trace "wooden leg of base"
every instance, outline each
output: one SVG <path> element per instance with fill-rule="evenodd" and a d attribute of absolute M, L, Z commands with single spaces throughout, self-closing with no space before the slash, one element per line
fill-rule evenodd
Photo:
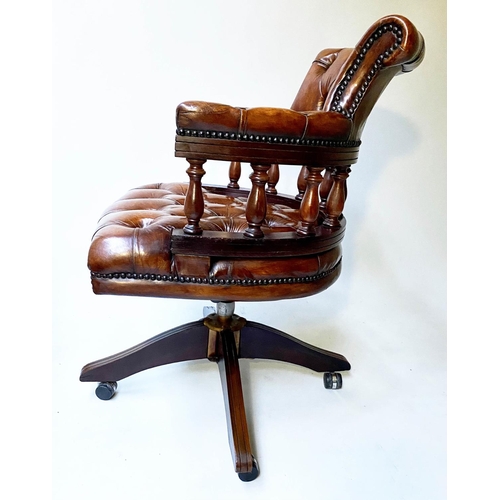
<path fill-rule="evenodd" d="M 246 417 L 236 345 L 233 332 L 229 330 L 225 330 L 219 333 L 219 354 L 218 364 L 224 396 L 228 431 L 228 438 L 233 458 L 234 468 L 237 473 L 251 473 L 254 466 Z"/>
<path fill-rule="evenodd" d="M 344 356 L 308 344 L 285 333 L 263 324 L 248 321 L 241 331 L 239 355 L 240 358 L 252 358 L 277 360 L 303 366 L 318 372 L 332 372 L 350 370 L 351 366 Z"/>
<path fill-rule="evenodd" d="M 177 362 L 207 358 L 208 330 L 201 320 L 186 324 L 160 334 L 136 346 L 112 356 L 90 363 L 83 367 L 80 378 L 81 381 L 93 381 L 97 382 L 106 381 L 117 381 L 146 369 Z"/>

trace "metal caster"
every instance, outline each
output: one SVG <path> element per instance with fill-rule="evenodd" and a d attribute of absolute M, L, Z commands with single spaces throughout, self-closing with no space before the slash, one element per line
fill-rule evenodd
<path fill-rule="evenodd" d="M 326 389 L 337 390 L 342 388 L 342 377 L 340 373 L 333 372 L 335 373 L 325 372 L 323 378 L 324 386 Z"/>
<path fill-rule="evenodd" d="M 102 382 L 98 384 L 98 385 L 95 391 L 97 397 L 102 400 L 110 400 L 114 395 L 117 389 L 117 382 Z"/>
<path fill-rule="evenodd" d="M 255 480 L 259 475 L 260 472 L 257 460 L 252 455 L 252 471 L 247 473 L 238 473 L 238 476 L 241 481 L 248 482 Z"/>

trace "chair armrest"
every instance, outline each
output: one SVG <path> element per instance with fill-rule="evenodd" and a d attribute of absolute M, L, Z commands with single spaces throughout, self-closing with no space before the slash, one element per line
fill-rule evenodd
<path fill-rule="evenodd" d="M 325 112 L 321 111 L 301 112 L 278 108 L 240 108 L 222 104 L 197 101 L 186 101 L 177 107 L 177 132 L 174 155 L 188 159 L 234 161 L 258 164 L 302 165 L 313 163 L 328 165 L 341 163 L 349 166 L 357 161 L 360 142 L 346 140 L 351 132 L 352 122 L 337 112 Z"/>
<path fill-rule="evenodd" d="M 265 107 L 247 108 L 235 107 L 223 104 L 199 101 L 187 101 L 178 106 L 176 112 L 176 121 L 178 133 L 182 135 L 194 135 L 207 137 L 274 142 L 285 141 L 298 144 L 313 140 L 345 141 L 350 135 L 352 122 L 341 114 L 335 111 L 329 112 L 317 111 L 301 112 L 288 109 Z"/>
<path fill-rule="evenodd" d="M 188 223 L 183 230 L 188 234 L 199 234 L 201 230 L 198 223 L 203 212 L 202 183 L 203 165 L 208 159 L 250 163 L 254 171 L 251 177 L 252 187 L 247 204 L 247 220 L 249 227 L 245 234 L 254 238 L 263 237 L 261 226 L 266 214 L 266 197 L 265 186 L 269 179 L 268 172 L 272 165 L 304 165 L 304 192 L 300 209 L 302 222 L 297 231 L 304 235 L 314 234 L 320 206 L 318 188 L 322 184 L 322 197 L 330 193 L 325 201 L 329 227 L 335 226 L 340 219 L 346 194 L 345 183 L 351 165 L 357 161 L 361 134 L 368 115 L 384 89 L 395 75 L 413 70 L 422 61 L 425 51 L 424 40 L 413 24 L 403 16 L 387 16 L 374 23 L 354 49 L 327 49 L 318 55 L 291 109 L 261 107 L 255 108 L 244 108 L 202 101 L 186 101 L 177 107 L 176 116 L 177 134 L 174 155 L 186 158 L 190 165 L 187 171 L 190 183 L 185 205 L 185 211 Z M 318 83 L 320 91 L 312 94 L 311 99 L 304 99 L 302 93 Z M 329 168 L 327 181 L 323 185 L 321 173 L 324 168 Z M 303 110 L 311 101 L 315 103 L 314 110 Z M 335 169 L 335 179 L 330 181 Z"/>
<path fill-rule="evenodd" d="M 318 187 L 322 180 L 321 172 L 326 166 L 348 167 L 357 161 L 360 142 L 347 140 L 351 132 L 352 121 L 336 112 L 314 111 L 302 112 L 278 108 L 238 108 L 222 104 L 196 101 L 188 101 L 179 105 L 176 113 L 177 133 L 174 155 L 186 158 L 190 165 L 187 171 L 190 181 L 185 203 L 186 225 L 183 232 L 193 235 L 200 234 L 199 221 L 203 213 L 202 178 L 205 173 L 203 166 L 207 159 L 250 163 L 254 171 L 250 178 L 252 182 L 252 189 L 248 197 L 246 215 L 248 226 L 245 235 L 254 238 L 260 238 L 264 236 L 261 226 L 265 218 L 267 204 L 265 187 L 269 180 L 268 171 L 272 165 L 307 165 L 308 170 L 307 187 L 301 205 L 301 223 L 297 230 L 298 234 L 307 235 L 314 234 L 319 211 Z"/>

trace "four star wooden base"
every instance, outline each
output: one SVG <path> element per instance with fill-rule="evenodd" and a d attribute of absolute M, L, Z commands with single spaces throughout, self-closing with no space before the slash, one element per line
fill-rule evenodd
<path fill-rule="evenodd" d="M 110 400 L 117 391 L 117 382 L 138 372 L 158 366 L 189 360 L 206 359 L 218 363 L 225 405 L 229 443 L 235 471 L 243 482 L 253 481 L 259 474 L 258 463 L 252 451 L 246 415 L 239 365 L 239 358 L 278 360 L 302 366 L 318 372 L 324 372 L 324 387 L 330 389 L 340 389 L 342 385 L 341 371 L 350 369 L 350 365 L 344 356 L 315 347 L 274 328 L 255 322 L 249 322 L 234 314 L 234 303 L 218 303 L 217 312 L 209 315 L 205 319 L 189 323 L 165 332 L 125 351 L 88 364 L 81 371 L 80 380 L 98 382 L 96 394 L 100 400 Z"/>

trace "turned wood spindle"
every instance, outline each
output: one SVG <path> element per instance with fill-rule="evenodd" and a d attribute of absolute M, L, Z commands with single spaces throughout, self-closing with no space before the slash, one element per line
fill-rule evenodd
<path fill-rule="evenodd" d="M 333 166 L 328 166 L 322 180 L 320 187 L 320 197 L 321 201 L 320 204 L 320 208 L 324 209 L 326 206 L 326 202 L 331 189 L 333 184 Z"/>
<path fill-rule="evenodd" d="M 267 211 L 267 204 L 265 186 L 269 179 L 267 172 L 271 165 L 266 165 L 250 164 L 254 172 L 250 176 L 252 183 L 252 188 L 247 201 L 246 216 L 248 227 L 244 233 L 246 236 L 254 238 L 260 238 L 264 236 L 261 226 L 265 218 Z"/>
<path fill-rule="evenodd" d="M 239 186 L 238 182 L 241 176 L 241 163 L 238 161 L 232 161 L 230 164 L 229 171 L 229 175 L 230 183 L 226 186 L 229 188 L 234 188 L 239 189 L 240 186 Z"/>
<path fill-rule="evenodd" d="M 304 235 L 314 234 L 320 209 L 319 186 L 322 180 L 321 172 L 324 167 L 307 167 L 309 171 L 307 179 L 307 187 L 300 206 L 300 213 L 301 221 L 297 230 L 298 233 Z"/>
<path fill-rule="evenodd" d="M 269 179 L 268 182 L 268 187 L 266 188 L 266 192 L 270 194 L 277 194 L 277 191 L 276 186 L 279 180 L 280 175 L 279 166 L 278 164 L 272 164 L 268 172 Z"/>
<path fill-rule="evenodd" d="M 347 179 L 351 171 L 350 167 L 337 167 L 333 174 L 333 185 L 328 196 L 325 209 L 326 213 L 326 217 L 322 224 L 328 227 L 338 227 L 343 216 L 342 215 L 347 195 Z"/>
<path fill-rule="evenodd" d="M 184 210 L 188 222 L 183 229 L 186 234 L 194 235 L 201 234 L 202 230 L 199 225 L 199 222 L 204 212 L 204 203 L 201 179 L 206 172 L 202 167 L 206 160 L 188 159 L 190 166 L 186 171 L 189 176 L 190 180 L 188 191 L 186 195 Z"/>
<path fill-rule="evenodd" d="M 307 187 L 307 179 L 309 172 L 308 167 L 304 165 L 301 169 L 298 176 L 297 181 L 298 194 L 296 195 L 295 199 L 299 201 L 301 201 L 302 200 Z"/>

